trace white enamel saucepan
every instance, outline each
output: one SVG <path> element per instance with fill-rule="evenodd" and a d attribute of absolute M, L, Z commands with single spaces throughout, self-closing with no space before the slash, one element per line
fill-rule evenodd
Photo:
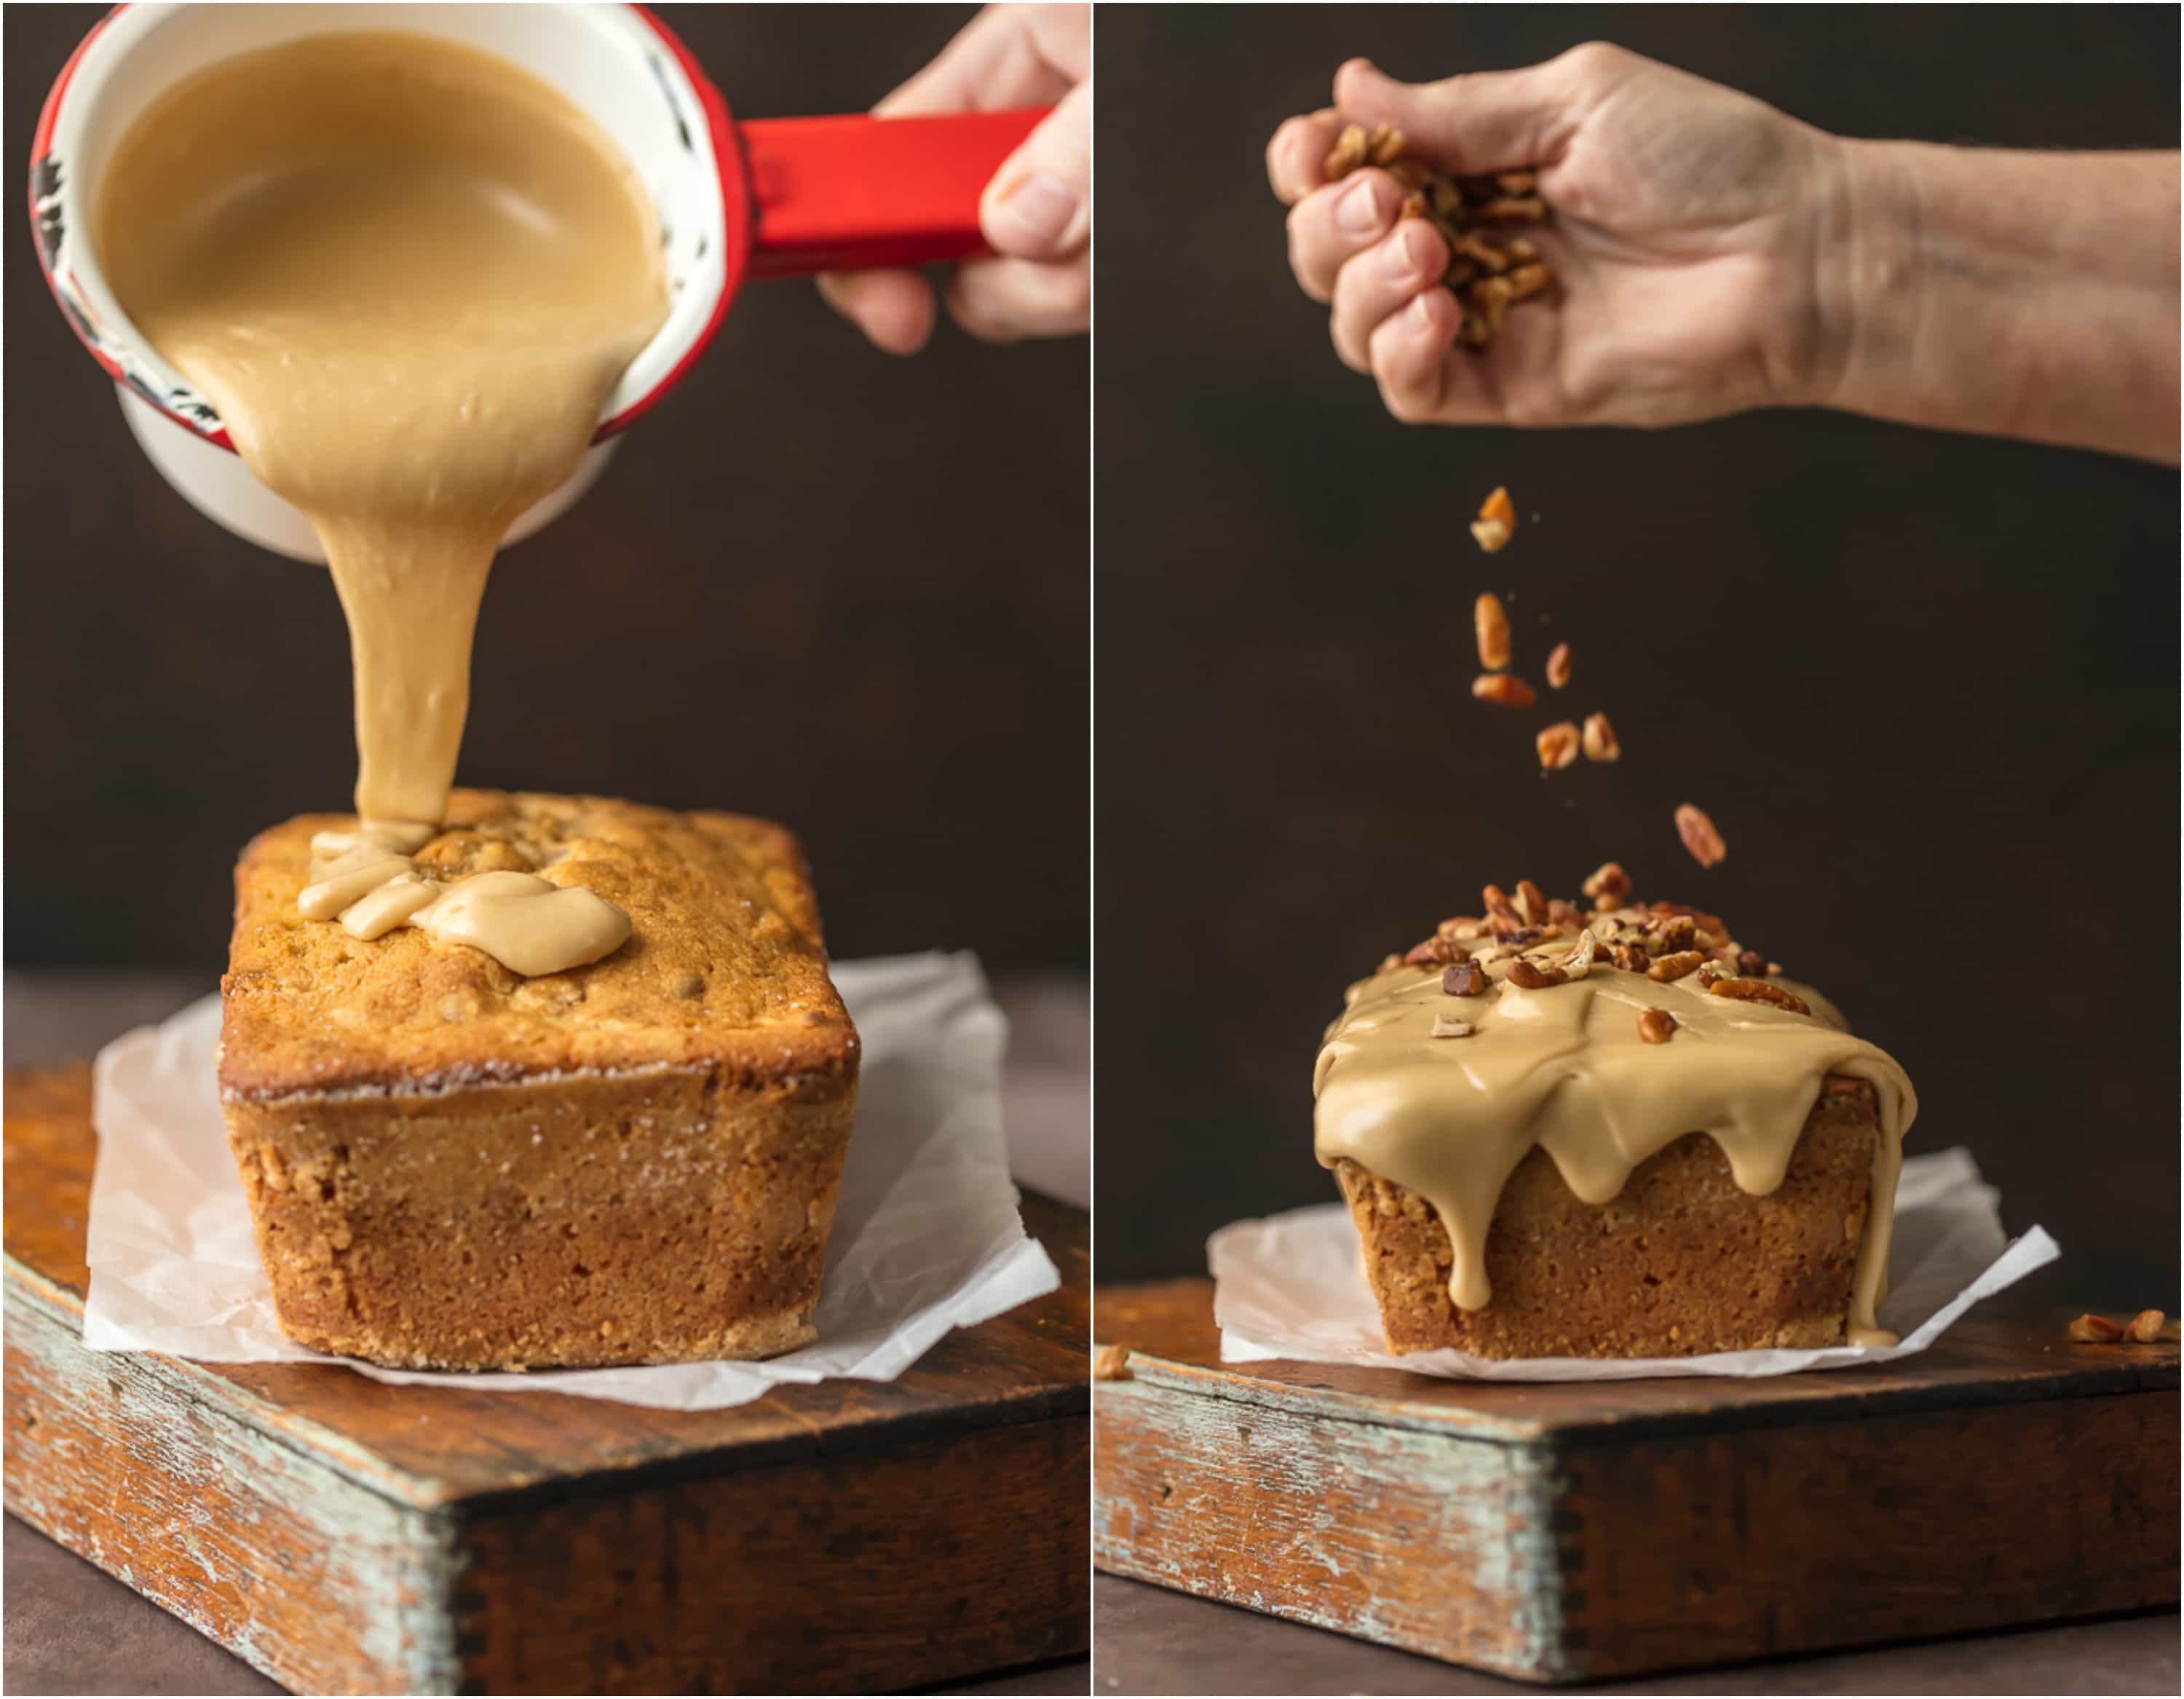
<path fill-rule="evenodd" d="M 651 407 L 696 362 L 744 280 L 961 258 L 984 251 L 977 213 L 985 184 L 1045 113 L 1034 109 L 889 120 L 859 115 L 737 122 L 684 46 L 643 6 L 605 4 L 198 4 L 118 5 L 86 38 L 58 76 L 42 113 L 31 148 L 31 209 L 41 263 L 57 301 L 86 348 L 116 382 L 131 429 L 159 471 L 194 505 L 235 533 L 298 560 L 324 559 L 305 516 L 259 483 L 235 453 L 215 409 L 143 340 L 109 290 L 92 231 L 103 170 L 134 120 L 174 84 L 217 61 L 313 34 L 391 29 L 444 36 L 501 55 L 553 86 L 591 118 L 621 150 L 653 198 L 663 240 L 671 313 L 607 398 L 591 450 L 566 483 L 516 519 L 507 540 L 526 537 L 569 506 L 596 477 L 621 430 Z"/>

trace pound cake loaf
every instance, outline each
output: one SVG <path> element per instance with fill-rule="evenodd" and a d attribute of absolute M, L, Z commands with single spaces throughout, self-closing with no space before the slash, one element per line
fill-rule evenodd
<path fill-rule="evenodd" d="M 315 833 L 354 827 L 349 816 L 302 816 L 259 835 L 241 860 L 218 1073 L 228 1129 L 283 1329 L 309 1348 L 404 1368 L 524 1368 L 769 1356 L 807 1343 L 855 1107 L 859 1039 L 828 975 L 815 897 L 795 839 L 774 824 L 721 813 L 677 813 L 604 799 L 457 790 L 444 827 L 414 859 L 436 877 L 513 870 L 590 889 L 630 916 L 630 940 L 606 958 L 566 972 L 523 978 L 482 952 L 404 927 L 368 940 L 296 913 Z"/>
<path fill-rule="evenodd" d="M 1852 1036 L 1834 1007 L 1734 939 L 1719 917 L 1678 904 L 1630 904 L 1627 877 L 1611 862 L 1585 883 L 1591 908 L 1545 898 L 1527 881 L 1513 898 L 1487 886 L 1483 917 L 1458 916 L 1350 989 L 1346 1013 L 1330 1027 L 1316 1068 L 1316 1150 L 1349 1203 L 1390 1350 L 1398 1353 L 1450 1347 L 1479 1357 L 1633 1357 L 1892 1341 L 1878 1325 L 1903 1135 L 1916 1111 L 1911 1083 L 1887 1054 Z"/>

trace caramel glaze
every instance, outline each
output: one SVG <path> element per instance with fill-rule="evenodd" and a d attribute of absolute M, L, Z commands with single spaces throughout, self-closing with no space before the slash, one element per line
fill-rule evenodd
<path fill-rule="evenodd" d="M 1329 1027 L 1315 1071 L 1317 1157 L 1326 1167 L 1345 1157 L 1422 1197 L 1438 1215 L 1453 1248 L 1451 1299 L 1467 1312 L 1485 1307 L 1492 1295 L 1485 1265 L 1487 1232 L 1506 1180 L 1534 1145 L 1546 1150 L 1575 1196 L 1596 1206 L 1613 1199 L 1641 1162 L 1695 1129 L 1717 1140 L 1741 1190 L 1763 1196 L 1780 1185 L 1807 1117 L 1831 1073 L 1870 1083 L 1880 1123 L 1866 1230 L 1856 1267 L 1847 1334 L 1855 1346 L 1895 1343 L 1875 1319 L 1885 1284 L 1903 1137 L 1917 1111 L 1906 1073 L 1885 1051 L 1851 1034 L 1841 1014 L 1815 992 L 1768 972 L 1756 976 L 1802 999 L 1810 1013 L 1718 994 L 1696 971 L 1668 983 L 1613 966 L 1612 945 L 1652 939 L 1659 955 L 1666 906 L 1577 916 L 1559 904 L 1560 919 L 1527 927 L 1523 916 L 1445 922 L 1436 939 L 1349 989 L 1345 1013 Z M 1485 976 L 1481 994 L 1455 994 L 1443 986 L 1457 952 L 1469 952 Z M 1572 973 L 1567 982 L 1525 989 L 1508 976 L 1521 961 Z M 1638 1018 L 1646 1009 L 1667 1010 L 1678 1024 L 1665 1044 L 1641 1039 Z M 1701 927 L 1696 942 L 1713 961 L 1735 963 L 1739 950 L 1719 932 Z M 1588 966 L 1564 966 L 1584 953 L 1585 933 L 1601 948 Z"/>
<path fill-rule="evenodd" d="M 612 386 L 666 316 L 667 298 L 651 203 L 605 135 L 557 92 L 510 62 L 448 40 L 398 31 L 313 36 L 214 64 L 164 93 L 129 130 L 106 173 L 98 211 L 101 245 L 120 303 L 150 343 L 213 401 L 241 456 L 263 483 L 305 512 L 322 543 L 350 630 L 359 768 L 354 799 L 369 850 L 325 874 L 348 898 L 325 911 L 363 938 L 407 922 L 484 950 L 521 974 L 555 972 L 622 941 L 600 900 L 538 887 L 432 889 L 381 838 L 423 840 L 444 818 L 465 717 L 473 631 L 498 542 L 519 514 L 566 482 L 581 462 Z"/>

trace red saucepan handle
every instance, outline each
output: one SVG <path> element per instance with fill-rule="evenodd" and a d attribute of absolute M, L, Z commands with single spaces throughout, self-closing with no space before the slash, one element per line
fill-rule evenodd
<path fill-rule="evenodd" d="M 739 124 L 755 209 L 749 275 L 773 278 L 827 270 L 913 265 L 988 252 L 978 227 L 979 198 L 994 173 L 1050 108 L 931 116 L 837 116 L 757 120 Z"/>

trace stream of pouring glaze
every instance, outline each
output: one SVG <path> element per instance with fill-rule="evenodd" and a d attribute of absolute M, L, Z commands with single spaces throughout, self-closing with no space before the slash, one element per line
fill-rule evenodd
<path fill-rule="evenodd" d="M 510 61 L 446 39 L 401 32 L 344 32 L 310 36 L 212 64 L 164 94 L 130 128 L 106 171 L 98 211 L 101 250 L 118 299 L 151 343 L 212 400 L 239 454 L 263 483 L 304 512 L 321 540 L 348 624 L 354 668 L 359 842 L 313 868 L 319 905 L 362 939 L 406 923 L 481 949 L 521 974 L 560 971 L 619 946 L 629 927 L 603 900 L 534 882 L 452 900 L 404 859 L 443 822 L 466 715 L 472 636 L 494 551 L 515 517 L 568 479 L 586 452 L 607 394 L 668 311 L 657 227 L 649 198 L 604 133 L 559 92 Z"/>
<path fill-rule="evenodd" d="M 1852 1345 L 1894 1344 L 1875 1313 L 1884 1292 L 1903 1135 L 1915 1116 L 1916 1100 L 1906 1073 L 1885 1051 L 1850 1034 L 1840 1014 L 1814 991 L 1778 979 L 1811 1005 L 1811 1015 L 1711 994 L 1695 974 L 1666 983 L 1596 959 L 1581 978 L 1530 990 L 1507 981 L 1516 953 L 1500 959 L 1490 936 L 1475 944 L 1487 987 L 1478 997 L 1446 993 L 1442 963 L 1395 966 L 1349 988 L 1345 1013 L 1330 1026 L 1315 1068 L 1317 1157 L 1327 1167 L 1345 1157 L 1422 1197 L 1438 1215 L 1454 1250 L 1450 1296 L 1464 1311 L 1482 1309 L 1492 1298 L 1485 1264 L 1487 1233 L 1505 1182 L 1532 1146 L 1544 1148 L 1577 1198 L 1596 1206 L 1615 1198 L 1635 1167 L 1680 1137 L 1701 1130 L 1717 1140 L 1741 1190 L 1762 1196 L 1780 1185 L 1807 1117 L 1830 1073 L 1865 1080 L 1875 1089 L 1880 1126 L 1865 1234 L 1856 1267 L 1847 1333 Z M 1667 1044 L 1641 1040 L 1637 1018 L 1646 1008 L 1667 1009 L 1680 1023 Z M 1574 947 L 1569 938 L 1524 950 L 1535 963 L 1560 963 Z M 1434 1036 L 1453 1019 L 1473 1028 L 1466 1036 Z"/>

